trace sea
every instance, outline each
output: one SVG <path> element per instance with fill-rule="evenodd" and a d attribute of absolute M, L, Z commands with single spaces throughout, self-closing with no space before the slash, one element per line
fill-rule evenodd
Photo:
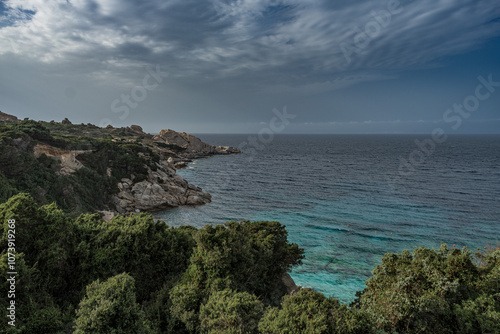
<path fill-rule="evenodd" d="M 219 156 L 195 160 L 187 168 L 177 171 L 182 177 L 212 195 L 212 203 L 195 207 L 184 206 L 156 213 L 156 218 L 163 220 L 170 226 L 220 224 L 230 220 L 277 221 L 286 226 L 289 241 L 297 244 L 306 251 L 303 263 L 292 270 L 291 275 L 297 285 L 309 287 L 347 303 L 353 300 L 356 292 L 364 289 L 366 281 L 385 253 L 420 247 L 439 248 L 442 243 L 461 249 L 465 247 L 473 251 L 500 247 L 500 135 L 479 135 L 449 136 L 435 142 L 431 136 L 419 135 L 277 135 L 265 138 L 254 135 L 197 135 L 208 144 L 245 147 L 243 154 Z"/>

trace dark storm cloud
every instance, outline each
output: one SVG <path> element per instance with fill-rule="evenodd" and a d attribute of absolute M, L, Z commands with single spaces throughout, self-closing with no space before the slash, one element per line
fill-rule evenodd
<path fill-rule="evenodd" d="M 271 102 L 273 93 L 290 102 L 298 95 L 322 94 L 362 83 L 385 81 L 396 78 L 404 71 L 441 66 L 447 57 L 477 49 L 500 32 L 500 7 L 495 0 L 460 0 L 380 1 L 272 0 L 175 0 L 171 1 L 107 0 L 74 0 L 68 1 L 11 0 L 3 2 L 0 23 L 0 65 L 9 70 L 11 64 L 24 62 L 53 77 L 68 78 L 85 77 L 89 84 L 107 85 L 110 90 L 128 90 L 142 80 L 146 67 L 160 65 L 169 75 L 170 91 L 199 92 L 213 92 L 212 100 L 221 101 L 222 90 L 229 104 L 236 104 L 226 92 L 242 98 L 238 103 L 247 111 L 257 108 L 249 105 L 255 98 L 245 93 L 268 94 L 267 99 Z M 226 115 L 225 107 L 214 102 L 211 107 L 203 103 L 204 109 L 218 115 Z M 160 110 L 161 100 L 155 104 Z M 163 89 L 167 89 L 166 80 Z"/>
<path fill-rule="evenodd" d="M 285 72 L 295 73 L 286 77 L 286 81 L 295 78 L 307 83 L 324 80 L 325 75 L 340 76 L 346 71 L 381 70 L 423 65 L 440 57 L 466 50 L 497 33 L 499 25 L 495 19 L 500 13 L 494 1 L 407 1 L 400 4 L 387 23 L 361 50 L 355 42 L 356 32 L 364 33 L 366 24 L 375 19 L 373 13 L 386 12 L 389 1 L 359 1 L 353 6 L 350 2 L 296 1 L 148 1 L 104 1 L 73 1 L 52 6 L 40 1 L 9 1 L 5 3 L 12 10 L 31 10 L 38 13 L 31 22 L 22 21 L 2 31 L 2 35 L 20 44 L 20 52 L 26 51 L 24 47 L 35 47 L 34 55 L 42 60 L 46 58 L 64 61 L 67 56 L 74 62 L 73 47 L 84 62 L 89 57 L 99 57 L 102 62 L 117 58 L 147 63 L 158 63 L 167 57 L 169 70 L 179 76 L 194 76 L 207 74 L 216 78 L 260 73 L 264 77 L 269 77 L 270 72 L 276 71 L 278 82 Z M 355 49 L 348 64 L 341 43 Z M 38 40 L 46 41 L 50 48 L 39 45 Z"/>

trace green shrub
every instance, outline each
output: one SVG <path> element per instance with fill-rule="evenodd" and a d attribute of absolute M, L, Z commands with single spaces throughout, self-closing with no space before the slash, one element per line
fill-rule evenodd
<path fill-rule="evenodd" d="M 237 292 L 226 288 L 225 290 L 212 293 L 209 297 L 206 303 L 201 306 L 200 311 L 201 332 L 209 334 L 258 334 L 258 324 L 264 310 L 263 304 L 257 297 L 246 292 Z"/>
<path fill-rule="evenodd" d="M 16 261 L 16 267 L 20 278 L 16 286 L 16 298 L 23 301 L 17 312 L 21 325 L 30 318 L 40 316 L 35 314 L 38 310 L 56 306 L 62 311 L 77 305 L 83 296 L 85 286 L 97 279 L 105 280 L 121 272 L 128 271 L 137 283 L 137 302 L 152 305 L 151 299 L 156 299 L 157 292 L 165 288 L 167 292 L 177 283 L 186 269 L 195 243 L 193 237 L 193 227 L 171 228 L 161 222 L 155 222 L 152 216 L 143 214 L 126 217 L 117 217 L 109 222 L 103 222 L 98 214 L 82 215 L 75 219 L 69 217 L 54 204 L 39 207 L 29 194 L 19 194 L 0 206 L 1 238 L 0 269 L 1 287 L 6 289 L 7 267 L 7 219 L 16 219 L 16 249 L 23 250 Z M 153 314 L 147 317 L 160 322 L 175 329 L 183 327 L 179 323 L 167 314 L 157 318 Z M 168 293 L 163 299 L 159 299 L 151 310 L 163 310 L 169 312 L 170 306 Z M 0 299 L 0 306 L 6 311 L 5 299 Z M 63 321 L 72 321 L 65 315 Z"/>
<path fill-rule="evenodd" d="M 86 297 L 80 302 L 77 314 L 74 334 L 94 334 L 109 333 L 124 334 L 128 333 L 133 334 L 151 333 L 145 319 L 144 313 L 141 309 L 135 298 L 135 279 L 124 273 L 112 277 L 102 283 L 98 280 L 94 282 L 87 287 Z"/>
<path fill-rule="evenodd" d="M 296 245 L 288 242 L 285 227 L 277 222 L 229 222 L 223 225 L 212 226 L 207 224 L 195 234 L 196 247 L 191 257 L 190 264 L 181 281 L 171 292 L 171 297 L 173 305 L 171 309 L 173 315 L 183 322 L 191 332 L 196 332 L 199 328 L 199 314 L 200 306 L 207 301 L 210 294 L 227 288 L 260 296 L 265 304 L 278 305 L 286 290 L 281 278 L 291 267 L 300 263 L 303 257 L 303 250 Z"/>
<path fill-rule="evenodd" d="M 191 234 L 180 229 L 174 229 L 161 222 L 157 224 L 151 215 L 143 213 L 127 217 L 121 216 L 115 217 L 111 222 L 101 222 L 94 227 L 93 236 L 90 240 L 81 242 L 78 248 L 77 258 L 83 259 L 83 270 L 88 280 L 113 276 L 120 272 L 127 272 L 134 277 L 137 283 L 137 295 L 140 302 L 149 298 L 150 294 L 162 288 L 166 281 L 181 275 L 187 268 L 194 244 Z"/>
<path fill-rule="evenodd" d="M 281 277 L 303 258 L 303 250 L 288 242 L 286 228 L 277 222 L 229 222 L 224 225 L 206 226 L 199 230 L 190 226 L 170 228 L 162 222 L 155 222 L 151 215 L 119 216 L 105 223 L 98 214 L 85 214 L 72 218 L 54 204 L 40 206 L 31 195 L 21 192 L 0 205 L 0 290 L 8 291 L 8 229 L 8 219 L 16 220 L 16 304 L 17 328 L 12 328 L 4 321 L 0 323 L 0 333 L 69 333 L 75 320 L 75 309 L 80 304 L 76 328 L 81 332 L 134 332 L 177 333 L 250 333 L 258 331 L 262 333 L 404 333 L 500 333 L 500 250 L 491 250 L 476 254 L 476 263 L 468 250 L 449 249 L 444 244 L 438 251 L 422 247 L 397 254 L 386 254 L 351 308 L 319 293 L 303 289 L 293 296 L 286 296 Z M 6 319 L 8 298 L 0 298 L 1 316 Z"/>
<path fill-rule="evenodd" d="M 494 280 L 498 277 L 498 263 L 494 253 L 489 260 L 490 265 L 485 268 L 479 268 L 473 263 L 472 252 L 467 250 L 449 249 L 444 243 L 439 250 L 433 250 L 422 247 L 415 249 L 412 254 L 408 251 L 403 251 L 401 255 L 388 253 L 382 258 L 382 263 L 376 267 L 371 278 L 366 281 L 366 287 L 357 302 L 361 309 L 370 314 L 379 327 L 388 332 L 392 331 L 410 333 L 432 332 L 437 333 L 453 333 L 462 329 L 457 324 L 460 317 L 465 314 L 477 297 L 486 292 L 491 296 L 492 292 L 496 293 Z M 456 314 L 458 309 L 461 315 Z M 469 314 L 469 318 L 475 315 Z"/>
<path fill-rule="evenodd" d="M 55 202 L 65 211 L 75 216 L 81 213 L 105 209 L 112 195 L 118 192 L 117 184 L 119 180 L 136 175 L 136 183 L 146 179 L 149 169 L 155 171 L 161 158 L 148 147 L 136 142 L 112 142 L 109 138 L 111 130 L 98 128 L 94 126 L 84 125 L 42 123 L 31 121 L 24 121 L 19 123 L 0 124 L 0 202 L 6 201 L 9 197 L 19 192 L 29 192 L 40 205 Z M 32 149 L 39 143 L 49 145 L 68 150 L 86 150 L 76 157 L 85 166 L 70 175 L 61 175 L 59 161 L 44 154 L 37 158 Z M 123 130 L 128 134 L 129 130 Z"/>
<path fill-rule="evenodd" d="M 334 333 L 350 334 L 361 333 L 372 333 L 372 325 L 366 315 L 360 311 L 349 309 L 344 305 L 340 305 L 339 301 L 332 298 L 326 298 L 323 294 L 307 289 L 301 289 L 298 293 L 293 296 L 285 296 L 280 308 L 274 307 L 269 307 L 259 324 L 259 329 L 262 334 L 272 334 L 287 333 L 294 334 L 309 333 L 313 334 Z"/>
<path fill-rule="evenodd" d="M 151 299 L 144 302 L 146 316 L 151 325 L 153 331 L 157 333 L 185 334 L 189 333 L 182 321 L 172 316 L 170 310 L 173 305 L 170 296 L 170 291 L 178 282 L 180 277 L 173 277 L 170 279 L 165 281 L 162 288 L 151 295 Z"/>
<path fill-rule="evenodd" d="M 49 334 L 62 333 L 63 328 L 64 328 L 63 324 L 61 311 L 56 307 L 49 307 L 36 310 L 26 323 L 25 332 L 32 334 Z"/>
<path fill-rule="evenodd" d="M 470 334 L 495 333 L 500 333 L 500 294 L 490 295 L 484 294 L 473 300 L 465 300 L 459 305 L 455 305 L 455 313 L 458 323 L 459 333 Z"/>

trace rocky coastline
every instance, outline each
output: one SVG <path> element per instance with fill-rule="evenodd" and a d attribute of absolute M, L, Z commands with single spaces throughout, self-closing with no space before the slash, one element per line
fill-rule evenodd
<path fill-rule="evenodd" d="M 242 152 L 236 148 L 228 146 L 214 146 L 203 142 L 199 138 L 184 132 L 180 133 L 173 130 L 160 130 L 159 135 L 155 135 L 150 138 L 156 145 L 156 150 L 163 158 L 159 163 L 155 163 L 156 170 L 148 169 L 147 179 L 140 182 L 135 183 L 130 179 L 124 178 L 118 185 L 120 192 L 112 197 L 111 201 L 119 214 L 144 211 L 155 211 L 185 205 L 202 205 L 211 202 L 211 195 L 203 191 L 200 187 L 190 184 L 176 173 L 177 169 L 183 168 L 195 159 L 205 158 L 216 155 L 236 154 Z M 139 126 L 134 125 L 129 128 L 141 134 L 146 135 Z"/>
<path fill-rule="evenodd" d="M 83 142 L 87 139 L 110 142 L 113 148 L 133 146 L 135 151 L 128 151 L 128 158 L 142 165 L 140 173 L 132 173 L 127 177 L 118 178 L 116 189 L 109 198 L 103 209 L 99 211 L 107 221 L 118 214 L 128 214 L 146 211 L 156 211 L 184 205 L 201 205 L 211 202 L 211 195 L 195 185 L 190 184 L 175 172 L 179 169 L 186 167 L 193 159 L 205 158 L 217 155 L 236 154 L 241 152 L 237 148 L 226 146 L 216 146 L 205 143 L 200 139 L 184 132 L 178 132 L 170 129 L 162 130 L 156 135 L 145 133 L 141 127 L 137 125 L 123 128 L 115 128 L 109 125 L 104 129 L 91 124 L 74 125 L 67 118 L 60 122 L 37 122 L 50 130 L 50 134 L 67 138 L 72 135 L 78 147 L 62 147 L 46 141 L 38 140 L 34 146 L 31 153 L 37 158 L 45 156 L 56 161 L 59 166 L 55 173 L 64 176 L 69 177 L 83 167 L 90 167 L 87 163 L 90 155 L 98 153 L 98 149 L 94 147 L 84 147 Z M 16 117 L 0 112 L 0 123 L 18 123 L 23 122 Z M 113 164 L 111 160 L 103 161 L 107 166 L 106 175 L 116 181 Z"/>

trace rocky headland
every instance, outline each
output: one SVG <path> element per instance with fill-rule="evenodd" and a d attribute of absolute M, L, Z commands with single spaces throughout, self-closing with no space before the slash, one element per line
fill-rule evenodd
<path fill-rule="evenodd" d="M 148 134 L 138 125 L 122 128 L 107 127 L 101 128 L 91 124 L 73 125 L 67 118 L 60 122 L 36 122 L 49 132 L 43 136 L 38 135 L 29 139 L 25 136 L 13 138 L 10 143 L 15 150 L 28 151 L 37 159 L 49 158 L 57 162 L 53 172 L 60 176 L 69 178 L 83 168 L 93 168 L 97 165 L 104 177 L 112 181 L 114 189 L 100 208 L 100 212 L 108 219 L 117 214 L 125 214 L 146 211 L 153 211 L 185 205 L 201 205 L 211 202 L 211 195 L 194 185 L 190 184 L 176 173 L 177 169 L 185 167 L 194 159 L 209 157 L 215 155 L 241 153 L 238 149 L 227 146 L 216 146 L 205 143 L 195 136 L 169 129 L 160 131 L 157 135 Z M 0 124 L 10 124 L 17 123 L 21 125 L 27 122 L 33 126 L 34 121 L 20 121 L 17 117 L 0 112 Z M 124 166 L 116 161 L 120 159 L 135 167 L 133 168 Z M 74 187 L 63 190 L 69 193 Z M 116 152 L 121 152 L 118 158 Z"/>
<path fill-rule="evenodd" d="M 148 169 L 147 180 L 135 183 L 130 179 L 124 178 L 118 185 L 120 192 L 111 199 L 119 213 L 141 210 L 151 211 L 184 205 L 201 205 L 211 202 L 211 195 L 194 185 L 190 184 L 176 173 L 177 169 L 183 168 L 194 159 L 204 158 L 216 155 L 242 153 L 238 149 L 228 146 L 213 146 L 202 141 L 197 137 L 184 132 L 180 133 L 170 129 L 160 131 L 158 135 L 150 135 L 143 132 L 142 128 L 136 125 L 131 125 L 130 130 L 147 137 L 154 142 L 155 150 L 162 158 L 159 162 L 155 162 L 156 170 Z"/>
<path fill-rule="evenodd" d="M 177 168 L 181 168 L 186 167 L 188 163 L 194 159 L 203 158 L 215 155 L 221 155 L 241 153 L 239 149 L 228 146 L 216 146 L 208 144 L 202 141 L 199 138 L 184 132 L 180 133 L 170 129 L 161 130 L 158 135 L 153 136 L 153 140 L 156 142 L 163 143 L 171 147 L 176 147 L 178 150 L 177 157 L 173 158 L 173 156 L 169 161 Z"/>

